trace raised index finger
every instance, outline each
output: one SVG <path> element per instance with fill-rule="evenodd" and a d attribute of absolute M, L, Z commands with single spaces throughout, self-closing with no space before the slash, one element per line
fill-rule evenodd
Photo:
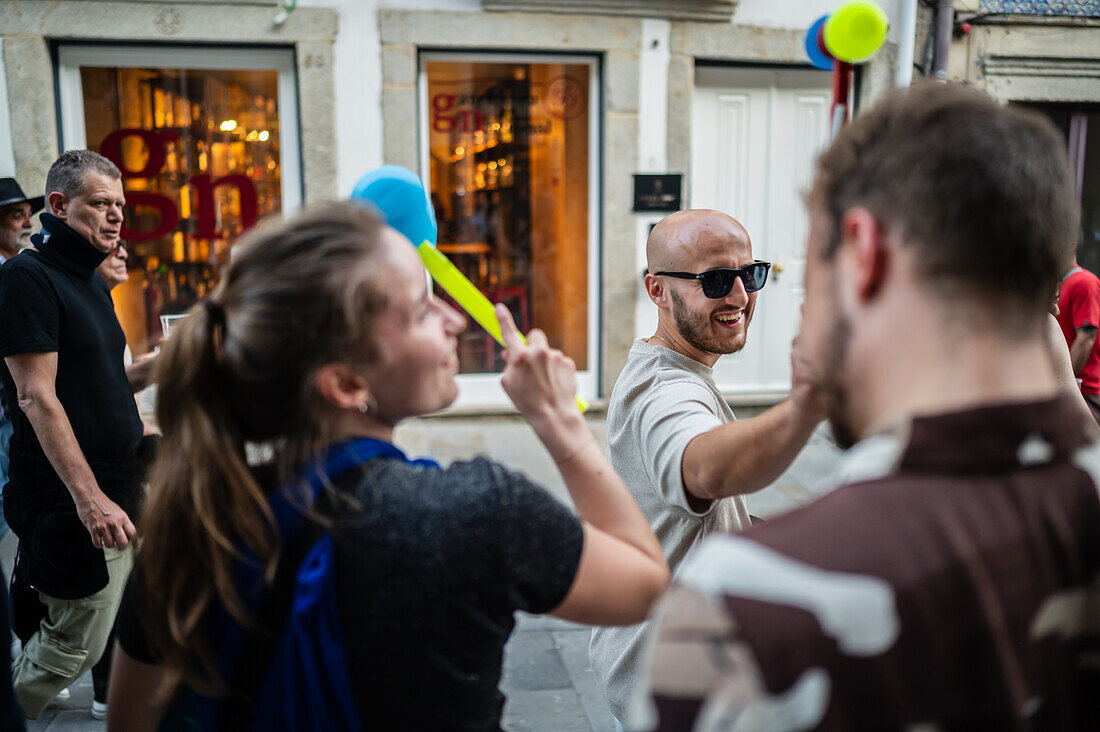
<path fill-rule="evenodd" d="M 509 310 L 503 304 L 497 304 L 494 309 L 501 326 L 501 334 L 505 344 L 506 349 L 514 353 L 523 346 L 523 342 Z"/>

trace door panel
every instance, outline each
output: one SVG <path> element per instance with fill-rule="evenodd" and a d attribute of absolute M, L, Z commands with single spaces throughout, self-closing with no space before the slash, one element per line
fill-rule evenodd
<path fill-rule="evenodd" d="M 715 367 L 715 379 L 724 391 L 736 393 L 786 391 L 790 381 L 789 347 L 797 327 L 802 298 L 807 220 L 802 198 L 811 183 L 815 157 L 827 142 L 828 109 L 831 98 L 830 75 L 824 71 L 701 67 L 697 69 L 693 111 L 693 153 L 691 200 L 692 208 L 711 208 L 729 213 L 746 227 L 752 240 L 754 257 L 774 262 L 768 285 L 760 292 L 746 347 L 741 352 L 723 357 Z"/>

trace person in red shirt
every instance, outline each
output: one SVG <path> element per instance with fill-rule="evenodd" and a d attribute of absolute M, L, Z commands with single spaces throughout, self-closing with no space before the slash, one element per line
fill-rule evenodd
<path fill-rule="evenodd" d="M 1070 350 L 1073 371 L 1086 401 L 1094 418 L 1100 424 L 1100 354 L 1097 350 L 1097 334 L 1100 323 L 1100 278 L 1077 264 L 1075 246 L 1067 270 L 1060 284 L 1057 319 Z"/>

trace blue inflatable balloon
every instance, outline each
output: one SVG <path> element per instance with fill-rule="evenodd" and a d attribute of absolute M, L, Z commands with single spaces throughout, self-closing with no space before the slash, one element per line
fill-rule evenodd
<path fill-rule="evenodd" d="M 437 226 L 434 210 L 421 179 L 409 169 L 395 165 L 384 165 L 363 175 L 356 184 L 351 195 L 352 200 L 370 201 L 383 216 L 387 224 L 405 236 L 415 247 L 426 241 L 435 246 L 437 234 Z"/>
<path fill-rule="evenodd" d="M 823 52 L 819 44 L 818 39 L 824 25 L 828 19 L 830 15 L 824 15 L 817 20 L 807 31 L 804 41 L 805 50 L 812 66 L 822 70 L 832 70 L 834 65 L 834 60 Z"/>

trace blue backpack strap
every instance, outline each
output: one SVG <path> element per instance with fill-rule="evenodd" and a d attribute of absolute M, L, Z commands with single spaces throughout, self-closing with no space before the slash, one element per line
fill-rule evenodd
<path fill-rule="evenodd" d="M 263 682 L 260 686 L 249 727 L 257 732 L 280 730 L 303 732 L 356 731 L 360 729 L 360 717 L 349 673 L 343 631 L 338 614 L 335 575 L 336 556 L 333 536 L 325 533 L 314 543 L 297 569 L 289 610 L 280 635 L 266 667 L 257 670 Z"/>
<path fill-rule="evenodd" d="M 410 464 L 439 469 L 438 463 L 429 459 L 409 460 L 403 451 L 392 444 L 375 438 L 359 438 L 333 444 L 326 450 L 322 460 L 308 465 L 299 473 L 299 482 L 308 484 L 311 490 L 310 501 L 316 501 L 326 485 L 351 469 L 380 457 L 400 460 Z M 288 491 L 277 491 L 270 496 L 269 501 L 279 527 L 281 536 L 287 536 L 294 532 L 301 523 L 303 516 L 299 506 L 288 498 Z"/>
<path fill-rule="evenodd" d="M 275 491 L 268 499 L 284 541 L 275 580 L 266 591 L 245 593 L 249 613 L 257 625 L 249 632 L 223 613 L 222 623 L 228 623 L 228 632 L 222 633 L 219 657 L 223 678 L 233 679 L 233 693 L 223 700 L 200 699 L 212 705 L 202 716 L 209 726 L 227 730 L 254 729 L 358 729 L 358 717 L 346 668 L 343 641 L 335 603 L 335 546 L 331 534 L 317 521 L 305 521 L 299 501 L 291 498 L 288 490 Z M 438 470 L 439 465 L 432 460 L 409 460 L 402 451 L 389 443 L 369 437 L 334 444 L 326 451 L 323 460 L 307 465 L 300 473 L 299 485 L 308 484 L 311 504 L 322 516 L 334 518 L 337 511 L 324 487 L 352 469 L 381 456 Z M 243 563 L 239 588 L 246 589 L 260 581 L 259 563 Z"/>

